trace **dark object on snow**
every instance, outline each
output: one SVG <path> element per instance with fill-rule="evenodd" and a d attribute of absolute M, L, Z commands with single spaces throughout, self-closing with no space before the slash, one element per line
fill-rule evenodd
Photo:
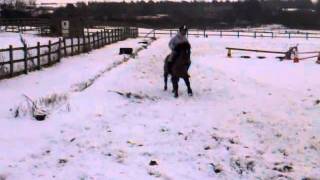
<path fill-rule="evenodd" d="M 267 57 L 263 56 L 257 56 L 258 59 L 265 59 Z"/>
<path fill-rule="evenodd" d="M 214 164 L 215 163 L 210 163 L 210 164 L 212 167 L 214 171 L 214 172 L 218 174 L 218 173 L 222 172 L 222 168 L 221 167 Z"/>
<path fill-rule="evenodd" d="M 131 55 L 133 53 L 133 49 L 131 48 L 120 48 L 120 53 L 119 51 L 120 56 L 122 54 L 127 54 Z"/>
<path fill-rule="evenodd" d="M 282 56 L 277 56 L 279 57 L 275 57 L 281 61 L 282 61 L 286 58 Z"/>
<path fill-rule="evenodd" d="M 249 59 L 251 57 L 249 56 L 241 56 L 241 58 Z"/>
<path fill-rule="evenodd" d="M 31 102 L 32 108 L 32 112 L 33 116 L 36 120 L 41 121 L 45 120 L 46 117 L 48 113 L 43 109 L 39 108 L 35 102 L 29 97 L 26 95 L 24 95 L 28 101 L 30 104 Z"/>
<path fill-rule="evenodd" d="M 178 86 L 179 78 L 183 78 L 188 89 L 188 93 L 191 97 L 193 94 L 190 84 L 188 70 L 191 64 L 190 55 L 191 53 L 190 48 L 191 50 L 191 45 L 187 42 L 180 44 L 176 46 L 175 51 L 178 54 L 173 58 L 171 58 L 171 55 L 168 55 L 165 60 L 164 69 L 164 81 L 165 85 L 164 86 L 164 90 L 167 90 L 167 83 L 168 75 L 171 75 L 171 81 L 172 81 L 174 97 L 178 98 Z"/>
<path fill-rule="evenodd" d="M 146 41 L 142 41 L 138 43 L 142 44 L 148 44 L 148 42 Z"/>
<path fill-rule="evenodd" d="M 34 116 L 36 120 L 41 121 L 45 120 L 46 116 L 46 114 L 37 114 L 39 115 L 34 115 Z"/>
<path fill-rule="evenodd" d="M 158 165 L 157 161 L 153 160 L 151 160 L 149 164 L 151 166 L 153 166 Z"/>
<path fill-rule="evenodd" d="M 316 105 L 320 104 L 320 100 L 319 99 L 315 101 L 315 105 Z"/>
<path fill-rule="evenodd" d="M 67 159 L 59 159 L 59 164 L 63 164 L 67 163 Z"/>

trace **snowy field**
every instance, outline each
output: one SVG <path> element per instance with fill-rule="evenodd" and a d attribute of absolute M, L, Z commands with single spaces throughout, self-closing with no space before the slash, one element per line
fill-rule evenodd
<path fill-rule="evenodd" d="M 289 47 L 299 44 L 299 51 L 307 51 L 320 50 L 319 40 L 254 38 L 200 38 L 190 37 L 192 48 L 191 83 L 194 93 L 194 97 L 188 97 L 184 83 L 180 81 L 180 97 L 176 100 L 171 93 L 163 91 L 163 61 L 169 50 L 167 46 L 169 37 L 161 37 L 139 53 L 136 57 L 126 61 L 126 57 L 118 54 L 119 47 L 132 47 L 137 50 L 142 47 L 141 39 L 131 39 L 113 44 L 86 54 L 63 59 L 61 63 L 49 68 L 11 79 L 0 81 L 1 98 L 0 115 L 0 179 L 125 179 L 163 179 L 167 180 L 232 179 L 306 179 L 318 180 L 320 176 L 320 66 L 313 59 L 297 63 L 275 59 L 276 55 L 234 52 L 232 58 L 226 58 L 226 47 L 236 47 L 286 51 Z M 50 114 L 46 120 L 41 122 L 34 120 L 27 111 L 21 111 L 27 106 L 23 93 L 35 99 L 55 97 L 56 102 L 47 103 Z M 96 76 L 100 74 L 91 86 L 84 88 L 79 88 L 85 82 Z M 251 59 L 241 59 L 241 55 L 250 55 Z M 14 118 L 18 106 L 20 109 L 18 117 Z M 258 59 L 258 55 L 267 58 Z"/>
<path fill-rule="evenodd" d="M 22 47 L 23 45 L 20 40 L 20 33 L 5 32 L 1 32 L 0 34 L 0 38 L 1 42 L 0 45 L 0 49 L 5 49 L 9 48 L 9 45 L 11 45 L 14 47 Z M 59 38 L 42 37 L 37 35 L 37 32 L 33 32 L 31 31 L 29 32 L 25 32 L 21 34 L 22 36 L 26 41 L 29 47 L 38 45 L 37 44 L 37 42 L 40 42 L 41 46 L 43 44 L 48 44 L 49 39 L 50 40 L 53 42 L 57 41 L 58 39 Z"/>

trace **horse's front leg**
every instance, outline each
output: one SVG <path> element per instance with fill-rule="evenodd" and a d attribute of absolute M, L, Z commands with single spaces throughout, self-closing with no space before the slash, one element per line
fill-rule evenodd
<path fill-rule="evenodd" d="M 176 97 L 177 99 L 178 95 L 178 86 L 179 78 L 177 77 L 172 77 L 172 81 L 173 89 L 174 97 Z"/>
<path fill-rule="evenodd" d="M 183 78 L 187 87 L 188 95 L 190 96 L 194 95 L 193 94 L 190 83 L 189 78 L 190 77 L 185 77 Z"/>

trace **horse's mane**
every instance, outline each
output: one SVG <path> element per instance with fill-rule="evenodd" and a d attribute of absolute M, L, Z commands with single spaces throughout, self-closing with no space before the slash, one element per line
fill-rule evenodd
<path fill-rule="evenodd" d="M 191 46 L 189 43 L 190 42 L 183 42 L 185 43 L 181 43 L 176 46 L 175 49 L 176 52 L 190 52 Z"/>

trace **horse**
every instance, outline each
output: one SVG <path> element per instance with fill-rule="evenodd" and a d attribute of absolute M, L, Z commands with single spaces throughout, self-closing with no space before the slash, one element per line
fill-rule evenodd
<path fill-rule="evenodd" d="M 168 55 L 165 60 L 164 67 L 164 89 L 166 92 L 167 88 L 167 80 L 169 75 L 171 75 L 171 79 L 173 88 L 174 97 L 178 99 L 178 86 L 179 78 L 183 78 L 187 87 L 187 91 L 189 96 L 192 96 L 193 94 L 190 84 L 188 70 L 191 64 L 190 55 L 190 51 L 191 47 L 189 43 L 185 41 L 185 43 L 178 44 L 176 48 L 175 47 L 175 52 L 177 52 L 176 57 L 172 60 L 170 62 L 171 54 Z"/>

